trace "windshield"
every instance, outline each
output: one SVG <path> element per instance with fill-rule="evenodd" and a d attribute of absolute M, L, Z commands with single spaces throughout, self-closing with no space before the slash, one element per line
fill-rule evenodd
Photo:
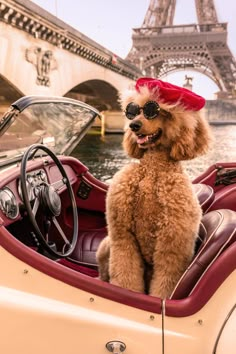
<path fill-rule="evenodd" d="M 75 147 L 91 125 L 93 121 L 99 113 L 91 107 L 74 100 L 67 99 L 66 101 L 44 102 L 43 100 L 38 102 L 34 100 L 21 111 L 14 103 L 13 108 L 3 118 L 0 125 L 0 134 L 2 129 L 4 133 L 0 138 L 0 161 L 22 155 L 26 148 L 33 144 L 37 143 L 47 145 L 57 154 L 70 153 L 74 147 Z"/>

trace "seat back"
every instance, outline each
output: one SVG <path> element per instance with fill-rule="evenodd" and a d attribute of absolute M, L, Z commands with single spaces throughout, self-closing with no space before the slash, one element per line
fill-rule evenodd
<path fill-rule="evenodd" d="M 79 232 L 78 239 L 77 243 L 73 252 L 67 259 L 78 264 L 86 266 L 91 266 L 97 269 L 97 265 L 96 254 L 98 247 L 100 243 L 107 235 L 107 231 L 105 227 L 104 228 L 88 230 Z"/>
<path fill-rule="evenodd" d="M 203 212 L 204 213 L 207 211 L 213 202 L 215 197 L 213 188 L 210 186 L 205 184 L 199 183 L 195 184 L 193 184 L 193 189 L 197 196 Z"/>
<path fill-rule="evenodd" d="M 193 260 L 180 279 L 171 295 L 170 299 L 183 299 L 190 295 L 202 277 L 217 259 L 229 245 L 236 241 L 236 212 L 228 209 L 222 209 L 218 210 L 212 211 L 203 216 L 199 232 L 199 237 L 200 245 Z"/>
<path fill-rule="evenodd" d="M 236 184 L 231 184 L 215 192 L 215 197 L 211 204 L 210 203 L 206 209 L 206 212 L 209 212 L 213 210 L 221 209 L 225 208 L 230 209 L 236 211 Z"/>

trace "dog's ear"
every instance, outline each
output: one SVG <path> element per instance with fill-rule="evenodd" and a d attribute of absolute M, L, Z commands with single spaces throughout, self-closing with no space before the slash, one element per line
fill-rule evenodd
<path fill-rule="evenodd" d="M 133 134 L 129 129 L 124 133 L 123 142 L 123 147 L 124 149 L 130 157 L 139 159 L 143 156 L 144 152 L 144 149 L 140 149 L 136 141 L 133 136 Z"/>
<path fill-rule="evenodd" d="M 213 139 L 211 131 L 209 126 L 207 122 L 200 114 L 196 114 L 194 118 L 193 124 L 183 125 L 180 130 L 180 134 L 178 134 L 178 138 L 174 141 L 171 148 L 170 155 L 174 160 L 178 161 L 185 160 L 189 160 L 194 158 L 207 152 L 208 149 Z M 190 119 L 192 117 L 187 117 Z"/>

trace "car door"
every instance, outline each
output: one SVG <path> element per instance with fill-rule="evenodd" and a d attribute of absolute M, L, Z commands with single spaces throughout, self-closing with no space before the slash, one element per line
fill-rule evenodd
<path fill-rule="evenodd" d="M 32 266 L 33 262 L 29 265 L 0 246 L 0 266 L 3 271 L 0 276 L 0 296 L 1 332 L 0 351 L 9 354 L 22 353 L 27 354 L 78 353 L 85 354 L 98 353 L 103 354 L 111 352 L 117 353 L 122 352 L 130 354 L 155 354 L 162 353 L 162 321 L 161 314 L 156 312 L 160 306 L 160 301 L 145 295 L 133 293 L 127 290 L 121 289 L 119 294 L 120 298 L 115 300 L 86 291 L 65 282 L 58 279 L 58 274 L 52 275 L 45 266 L 44 272 Z M 69 270 L 65 270 L 63 266 L 57 265 L 51 260 L 46 260 L 48 266 L 54 267 L 58 272 L 62 271 L 76 281 L 76 272 Z M 85 280 L 89 282 L 88 276 L 80 276 L 81 283 Z M 144 299 L 146 299 L 153 311 L 148 310 Z M 90 280 L 99 287 L 99 280 Z M 42 264 L 44 258 L 37 254 Z M 132 296 L 134 301 L 132 306 Z"/>

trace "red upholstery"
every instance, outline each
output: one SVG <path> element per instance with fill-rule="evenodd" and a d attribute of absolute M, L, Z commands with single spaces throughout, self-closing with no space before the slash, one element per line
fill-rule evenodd
<path fill-rule="evenodd" d="M 209 206 L 213 203 L 215 197 L 214 195 L 214 191 L 212 187 L 208 185 L 200 183 L 196 183 L 198 184 L 193 184 L 193 188 L 198 198 L 200 204 L 204 213 L 208 210 Z"/>
<path fill-rule="evenodd" d="M 190 295 L 202 277 L 217 259 L 229 245 L 236 241 L 236 214 L 234 211 L 227 209 L 222 209 L 214 211 L 208 213 L 203 216 L 201 226 L 199 231 L 199 235 L 202 241 L 201 245 L 197 253 L 192 262 L 179 281 L 171 296 L 171 299 L 182 299 Z"/>
<path fill-rule="evenodd" d="M 93 230 L 95 229 L 90 230 L 82 231 L 79 232 L 78 241 L 74 251 L 73 252 L 71 256 L 67 258 L 67 259 L 80 264 L 96 267 L 97 266 L 96 257 L 96 252 L 100 243 L 102 240 L 107 234 L 106 228 L 102 228 Z"/>
<path fill-rule="evenodd" d="M 236 211 L 236 184 L 233 184 L 226 186 L 222 189 L 215 192 L 215 196 L 214 201 L 210 204 L 206 210 L 208 212 L 214 210 L 226 208 L 229 209 Z"/>

